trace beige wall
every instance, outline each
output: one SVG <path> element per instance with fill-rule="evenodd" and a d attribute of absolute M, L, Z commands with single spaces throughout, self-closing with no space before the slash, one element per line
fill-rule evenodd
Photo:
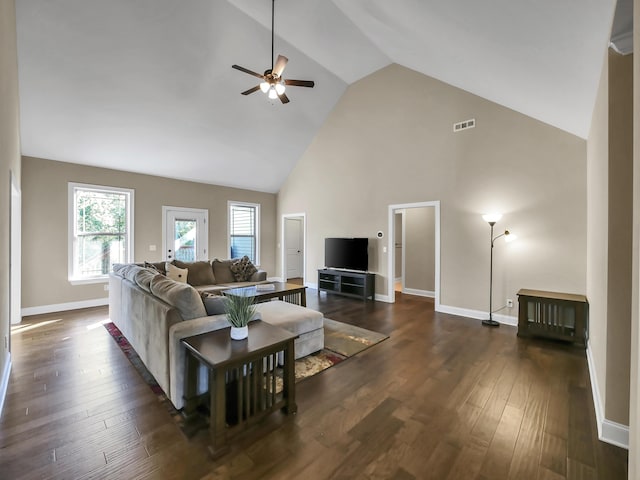
<path fill-rule="evenodd" d="M 601 399 L 605 399 L 606 373 L 607 366 L 606 359 L 607 331 L 606 327 L 607 309 L 607 293 L 608 221 L 608 76 L 607 61 L 604 61 L 587 147 L 587 210 L 588 214 L 587 227 L 587 296 L 589 303 L 589 343 L 594 362 L 598 393 Z"/>
<path fill-rule="evenodd" d="M 407 208 L 405 215 L 405 239 L 406 249 L 405 288 L 431 292 L 435 292 L 435 207 L 421 207 L 419 208 Z"/>
<path fill-rule="evenodd" d="M 388 231 L 388 205 L 441 200 L 441 304 L 486 312 L 488 305 L 488 227 L 481 217 L 483 213 L 501 211 L 505 217 L 495 228 L 508 228 L 519 236 L 519 241 L 496 246 L 495 299 L 515 298 L 519 288 L 532 288 L 578 293 L 585 292 L 586 220 L 586 142 L 572 135 L 433 79 L 397 65 L 390 65 L 350 86 L 288 178 L 278 195 L 278 213 L 307 212 L 307 279 L 318 278 L 315 269 L 322 266 L 323 238 L 330 236 L 365 236 L 371 238 L 370 270 L 377 272 L 376 289 L 378 294 L 386 294 L 389 279 L 387 255 L 382 248 L 388 240 L 374 239 L 377 230 Z M 458 133 L 452 133 L 452 123 L 470 118 L 477 119 L 477 128 Z M 515 307 L 508 314 L 517 315 Z"/>
<path fill-rule="evenodd" d="M 633 190 L 633 55 L 622 56 L 609 49 L 609 209 L 608 242 L 609 250 L 607 308 L 607 349 L 606 418 L 626 425 L 629 421 L 629 376 L 631 317 L 632 242 Z"/>
<path fill-rule="evenodd" d="M 632 86 L 632 56 L 621 56 L 609 50 L 604 62 L 588 143 L 587 155 L 588 169 L 587 295 L 590 305 L 590 335 L 589 346 L 593 360 L 595 382 L 601 404 L 597 406 L 605 419 L 625 425 L 629 423 L 629 391 L 632 284 L 632 240 L 633 192 L 632 177 L 633 173 Z"/>
<path fill-rule="evenodd" d="M 4 340 L 9 340 L 10 332 L 9 299 L 10 292 L 9 277 L 10 237 L 10 179 L 13 172 L 19 184 L 21 175 L 20 168 L 20 147 L 18 86 L 15 7 L 14 0 L 0 0 L 0 162 L 0 322 L 0 386 L 4 385 L 8 378 L 8 369 L 10 358 L 10 351 Z M 0 397 L 0 404 L 4 403 Z M 0 396 L 3 393 L 0 387 Z"/>
<path fill-rule="evenodd" d="M 227 258 L 227 204 L 228 200 L 261 203 L 261 266 L 272 277 L 275 271 L 275 232 L 276 196 L 272 194 L 183 181 L 61 162 L 23 157 L 23 239 L 22 248 L 24 261 L 22 284 L 23 308 L 89 300 L 107 297 L 102 284 L 84 285 L 71 285 L 68 281 L 68 181 L 135 189 L 135 212 L 134 249 L 135 261 L 158 261 L 162 259 L 162 205 L 209 209 L 209 257 Z M 149 252 L 149 245 L 157 245 L 157 251 Z"/>

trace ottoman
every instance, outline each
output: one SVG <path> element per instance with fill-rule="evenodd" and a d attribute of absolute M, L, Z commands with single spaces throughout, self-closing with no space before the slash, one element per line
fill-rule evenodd
<path fill-rule="evenodd" d="M 295 341 L 295 358 L 297 359 L 308 355 L 324 348 L 324 336 L 323 321 L 324 317 L 322 313 L 305 307 L 278 300 L 267 302 L 256 304 L 256 309 L 260 314 L 263 321 L 275 326 L 277 326 L 298 335 Z"/>

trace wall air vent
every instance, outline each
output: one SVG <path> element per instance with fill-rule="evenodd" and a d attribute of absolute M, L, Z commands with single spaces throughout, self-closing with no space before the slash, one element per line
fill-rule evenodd
<path fill-rule="evenodd" d="M 474 128 L 476 124 L 476 123 L 475 119 L 470 119 L 468 120 L 456 123 L 453 126 L 453 132 L 456 133 L 467 129 Z"/>

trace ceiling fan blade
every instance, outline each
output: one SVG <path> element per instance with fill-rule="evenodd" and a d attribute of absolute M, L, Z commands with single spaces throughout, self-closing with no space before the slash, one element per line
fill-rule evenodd
<path fill-rule="evenodd" d="M 282 55 L 279 55 L 274 66 L 273 71 L 272 69 L 273 74 L 279 77 L 281 76 L 288 61 L 288 58 Z"/>
<path fill-rule="evenodd" d="M 291 86 L 310 87 L 311 89 L 315 85 L 314 81 L 298 80 L 287 79 L 284 81 L 286 86 Z"/>
<path fill-rule="evenodd" d="M 289 103 L 290 100 L 288 98 L 285 93 L 282 93 L 279 97 L 282 103 L 284 104 Z"/>
<path fill-rule="evenodd" d="M 257 91 L 260 89 L 260 85 L 256 86 L 243 92 L 240 93 L 243 95 L 248 95 Z"/>
<path fill-rule="evenodd" d="M 263 75 L 252 71 L 238 65 L 234 65 L 236 64 L 232 65 L 232 68 L 236 69 L 248 74 L 252 75 L 261 79 L 265 78 L 264 77 Z"/>

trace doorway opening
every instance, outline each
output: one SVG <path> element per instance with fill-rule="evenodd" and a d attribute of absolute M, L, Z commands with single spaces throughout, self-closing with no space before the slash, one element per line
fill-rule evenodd
<path fill-rule="evenodd" d="M 178 260 L 184 262 L 192 262 L 202 260 L 208 260 L 208 210 L 204 209 L 185 208 L 181 207 L 162 206 L 163 216 L 163 258 L 167 261 Z"/>
<path fill-rule="evenodd" d="M 434 298 L 434 306 L 437 311 L 440 304 L 440 201 L 435 201 L 389 205 L 388 266 L 389 277 L 387 294 L 391 303 L 395 302 L 396 292 L 400 292 Z M 420 270 L 416 270 L 416 266 L 420 266 Z M 411 269 L 406 268 L 410 265 Z"/>
<path fill-rule="evenodd" d="M 282 216 L 282 233 L 281 237 L 282 241 L 281 257 L 282 261 L 282 273 L 283 281 L 293 283 L 304 285 L 306 276 L 306 216 L 303 212 L 299 214 L 286 214 Z"/>

